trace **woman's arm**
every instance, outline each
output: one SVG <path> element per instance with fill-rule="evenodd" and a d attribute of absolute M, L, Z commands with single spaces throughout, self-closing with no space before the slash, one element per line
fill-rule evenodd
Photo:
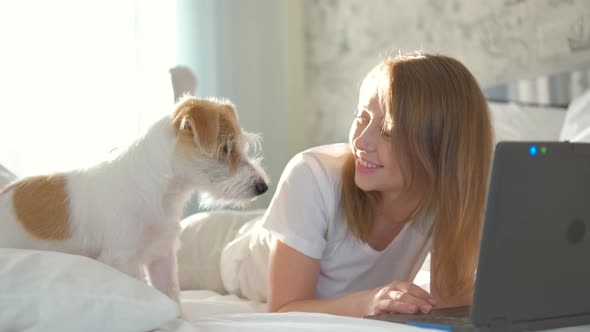
<path fill-rule="evenodd" d="M 271 250 L 269 274 L 269 292 L 268 307 L 270 312 L 286 312 L 290 311 L 327 313 L 339 315 L 361 317 L 367 315 L 389 312 L 415 313 L 420 312 L 429 312 L 434 304 L 430 294 L 419 287 L 409 282 L 395 281 L 388 285 L 369 290 L 357 292 L 338 298 L 325 300 L 315 299 L 315 293 L 320 271 L 320 261 L 306 256 L 294 249 L 279 241 L 275 241 Z"/>
<path fill-rule="evenodd" d="M 371 296 L 370 291 L 355 293 L 341 298 L 330 300 L 315 300 L 315 295 L 320 269 L 320 261 L 304 255 L 280 241 L 276 241 L 271 250 L 269 272 L 269 311 L 274 312 L 300 311 L 311 312 L 318 312 L 350 316 L 362 316 L 368 314 L 369 300 Z"/>

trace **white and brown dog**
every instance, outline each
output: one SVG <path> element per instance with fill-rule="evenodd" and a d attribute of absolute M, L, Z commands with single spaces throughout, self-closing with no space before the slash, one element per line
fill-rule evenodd
<path fill-rule="evenodd" d="M 229 102 L 186 97 L 176 105 L 174 112 L 158 121 L 142 136 L 111 158 L 93 167 L 63 173 L 25 178 L 9 185 L 0 192 L 0 247 L 51 250 L 87 256 L 96 259 L 138 279 L 144 279 L 146 271 L 151 284 L 179 303 L 179 289 L 176 258 L 177 240 L 184 206 L 194 190 L 205 192 L 216 202 L 241 204 L 263 194 L 268 188 L 266 175 L 257 162 L 248 157 L 248 145 L 257 144 L 256 135 L 248 134 L 240 129 L 234 107 Z"/>

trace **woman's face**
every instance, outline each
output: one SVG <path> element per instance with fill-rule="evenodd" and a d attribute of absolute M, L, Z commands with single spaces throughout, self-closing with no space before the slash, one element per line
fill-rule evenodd
<path fill-rule="evenodd" d="M 398 161 L 388 134 L 382 131 L 385 115 L 378 97 L 378 85 L 375 78 L 367 77 L 361 87 L 357 112 L 357 116 L 353 122 L 349 135 L 349 139 L 355 159 L 355 184 L 364 191 L 378 191 L 388 196 L 397 197 L 403 188 L 403 180 Z M 386 124 L 386 129 L 392 126 Z"/>

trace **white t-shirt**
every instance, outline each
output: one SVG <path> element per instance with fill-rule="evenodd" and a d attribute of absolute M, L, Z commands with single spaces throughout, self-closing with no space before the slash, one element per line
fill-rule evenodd
<path fill-rule="evenodd" d="M 279 182 L 277 190 L 263 218 L 262 227 L 285 244 L 307 256 L 320 260 L 320 274 L 315 296 L 321 299 L 338 297 L 357 291 L 369 289 L 385 285 L 394 280 L 413 280 L 431 248 L 430 230 L 433 218 L 414 220 L 405 225 L 397 237 L 382 251 L 377 251 L 354 237 L 348 230 L 346 219 L 341 204 L 341 170 L 350 150 L 347 144 L 333 144 L 314 148 L 304 151 L 293 157 L 286 167 Z"/>

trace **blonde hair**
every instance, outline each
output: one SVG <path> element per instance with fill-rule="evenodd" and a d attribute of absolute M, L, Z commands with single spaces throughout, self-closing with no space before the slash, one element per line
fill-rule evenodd
<path fill-rule="evenodd" d="M 393 128 L 387 128 L 394 152 L 400 161 L 400 168 L 404 182 L 404 193 L 418 193 L 420 200 L 411 218 L 433 216 L 433 236 L 431 282 L 439 292 L 440 297 L 449 297 L 465 290 L 472 290 L 479 248 L 479 244 L 487 191 L 487 183 L 493 147 L 493 129 L 486 100 L 474 77 L 466 67 L 458 61 L 447 56 L 418 53 L 410 53 L 383 60 L 365 78 L 378 80 L 379 98 L 385 114 L 385 123 L 393 123 Z M 373 226 L 374 208 L 379 198 L 379 192 L 365 192 L 356 186 L 354 178 L 355 166 L 352 153 L 345 164 L 342 177 L 342 203 L 350 231 L 362 241 L 367 242 Z"/>

